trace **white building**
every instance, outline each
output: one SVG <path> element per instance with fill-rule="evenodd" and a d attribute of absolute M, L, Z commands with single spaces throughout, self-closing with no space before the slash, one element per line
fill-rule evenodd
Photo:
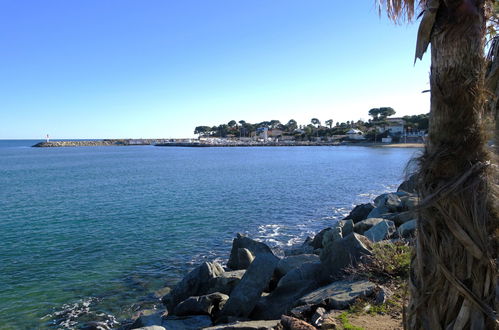
<path fill-rule="evenodd" d="M 353 129 L 353 128 L 346 132 L 348 139 L 353 140 L 364 140 L 365 138 L 362 131 L 361 131 L 357 129 Z"/>
<path fill-rule="evenodd" d="M 389 131 L 391 135 L 392 134 L 403 134 L 404 132 L 404 127 L 405 123 L 404 119 L 400 118 L 387 118 L 386 120 L 388 123 L 388 125 L 383 127 L 379 127 L 378 129 L 379 133 L 384 133 L 385 131 Z"/>

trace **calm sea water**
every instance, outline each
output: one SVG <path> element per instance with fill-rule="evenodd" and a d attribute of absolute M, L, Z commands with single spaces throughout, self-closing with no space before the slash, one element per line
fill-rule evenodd
<path fill-rule="evenodd" d="M 114 319 L 122 320 L 131 317 L 136 310 L 156 304 L 150 293 L 164 286 L 172 285 L 196 264 L 204 260 L 226 260 L 230 250 L 230 242 L 238 231 L 268 243 L 278 250 L 316 232 L 347 213 L 354 204 L 368 201 L 381 192 L 394 190 L 403 179 L 405 166 L 417 149 L 382 149 L 358 147 L 196 148 L 170 148 L 149 146 L 56 148 L 30 148 L 36 141 L 0 141 L 0 329 L 63 327 L 80 327 L 85 321 L 100 319 L 112 324 Z"/>

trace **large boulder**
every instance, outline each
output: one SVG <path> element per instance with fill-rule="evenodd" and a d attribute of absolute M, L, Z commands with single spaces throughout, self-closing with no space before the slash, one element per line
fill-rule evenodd
<path fill-rule="evenodd" d="M 221 312 L 221 318 L 232 316 L 237 317 L 247 317 L 251 312 L 255 306 L 263 291 L 268 285 L 279 260 L 278 258 L 271 253 L 258 253 L 253 261 L 250 265 L 240 282 L 236 286 L 232 292 L 229 299 L 224 306 Z"/>
<path fill-rule="evenodd" d="M 290 271 L 283 277 L 279 281 L 276 288 L 269 295 L 261 297 L 251 315 L 252 318 L 261 319 L 276 319 L 281 315 L 289 311 L 298 298 L 319 287 L 319 281 L 322 268 L 320 263 L 305 263 L 300 266 Z"/>
<path fill-rule="evenodd" d="M 404 195 L 401 193 L 387 193 L 379 196 L 375 198 L 374 203 L 374 205 L 378 208 L 386 207 L 389 213 L 390 212 L 397 212 L 402 211 L 403 207 L 403 204 L 401 200 L 399 195 Z"/>
<path fill-rule="evenodd" d="M 409 195 L 401 198 L 401 200 L 403 204 L 404 209 L 410 210 L 414 209 L 419 205 L 420 201 L 419 197 L 418 197 L 414 195 Z"/>
<path fill-rule="evenodd" d="M 386 219 L 394 221 L 395 225 L 398 226 L 399 226 L 408 221 L 413 220 L 416 216 L 416 214 L 412 211 L 406 211 L 404 212 L 392 214 L 394 215 Z"/>
<path fill-rule="evenodd" d="M 320 261 L 319 257 L 314 254 L 300 254 L 302 255 L 291 256 L 285 257 L 279 260 L 276 269 L 276 274 L 279 278 L 285 275 L 290 271 L 300 266 L 305 263 L 315 262 L 315 263 Z"/>
<path fill-rule="evenodd" d="M 204 315 L 196 315 L 198 316 L 175 317 L 169 317 L 163 321 L 162 326 L 169 330 L 197 330 L 206 328 L 212 326 L 213 324 L 210 316 Z"/>
<path fill-rule="evenodd" d="M 324 236 L 327 232 L 332 231 L 332 228 L 330 227 L 323 229 L 318 233 L 316 234 L 310 244 L 313 248 L 314 249 L 322 248 L 323 246 L 322 244 Z"/>
<path fill-rule="evenodd" d="M 255 258 L 252 253 L 248 249 L 244 248 L 239 248 L 238 251 L 238 257 L 239 267 L 242 269 L 247 269 L 251 263 L 254 259 Z"/>
<path fill-rule="evenodd" d="M 405 238 L 409 238 L 414 236 L 416 231 L 417 221 L 416 219 L 413 219 L 403 224 L 398 228 L 398 232 L 399 236 Z"/>
<path fill-rule="evenodd" d="M 386 220 L 382 218 L 369 218 L 357 223 L 354 227 L 354 231 L 359 234 L 363 234 L 374 226 Z"/>
<path fill-rule="evenodd" d="M 233 241 L 232 247 L 227 267 L 233 270 L 244 269 L 243 265 L 246 266 L 246 260 L 240 260 L 239 258 L 240 254 L 239 249 L 246 249 L 255 257 L 260 254 L 273 254 L 270 248 L 265 244 L 261 242 L 256 241 L 248 237 L 242 235 L 238 233 L 236 238 Z"/>
<path fill-rule="evenodd" d="M 229 295 L 245 274 L 245 270 L 238 270 L 234 271 L 227 271 L 214 278 L 210 279 L 209 284 L 209 288 L 206 293 L 211 293 L 218 292 Z"/>
<path fill-rule="evenodd" d="M 378 242 L 387 239 L 391 238 L 394 233 L 396 232 L 396 228 L 394 222 L 392 221 L 387 220 L 383 220 L 365 232 L 364 231 L 364 236 L 368 238 L 372 242 Z"/>
<path fill-rule="evenodd" d="M 387 206 L 382 205 L 384 206 L 375 207 L 368 215 L 366 219 L 375 218 L 385 218 L 390 216 L 391 214 Z"/>
<path fill-rule="evenodd" d="M 206 328 L 203 330 L 273 330 L 280 322 L 279 318 L 276 320 L 269 320 L 247 321 L 242 321 L 244 322 L 239 321 L 227 324 L 222 324 L 215 326 Z"/>
<path fill-rule="evenodd" d="M 338 281 L 318 289 L 304 296 L 297 301 L 296 306 L 306 305 L 315 306 L 319 305 L 326 306 L 332 309 L 343 309 L 347 308 L 359 298 L 371 295 L 377 286 L 373 283 L 365 280 L 360 281 L 353 282 L 345 281 Z"/>
<path fill-rule="evenodd" d="M 397 192 L 401 192 L 402 191 L 410 193 L 415 193 L 417 192 L 416 187 L 417 189 L 417 179 L 416 175 L 411 175 L 406 181 L 402 182 L 402 184 L 398 187 Z"/>
<path fill-rule="evenodd" d="M 221 293 L 213 293 L 208 295 L 190 297 L 178 304 L 173 311 L 173 314 L 178 316 L 199 315 L 212 315 L 220 311 L 224 304 L 228 300 L 229 296 Z"/>
<path fill-rule="evenodd" d="M 206 294 L 210 287 L 210 281 L 224 273 L 222 266 L 215 262 L 212 263 L 208 262 L 204 262 L 184 277 L 167 295 L 162 298 L 162 302 L 166 305 L 169 311 L 173 310 L 177 304 L 191 296 L 198 296 Z"/>
<path fill-rule="evenodd" d="M 332 244 L 332 242 L 343 238 L 347 236 L 354 231 L 354 224 L 352 220 L 342 220 L 334 223 L 334 225 L 327 229 L 320 232 L 322 235 L 322 242 L 321 247 L 324 248 Z"/>
<path fill-rule="evenodd" d="M 360 260 L 363 255 L 370 255 L 371 253 L 369 249 L 369 240 L 362 236 L 355 233 L 351 233 L 344 238 L 334 241 L 329 245 L 324 248 L 321 252 L 320 257 L 323 270 L 323 275 L 327 278 L 339 272 L 340 270 L 349 265 L 354 265 Z"/>
<path fill-rule="evenodd" d="M 349 220 L 349 219 L 353 220 L 354 223 L 356 223 L 363 220 L 367 218 L 368 214 L 374 209 L 374 205 L 371 203 L 365 203 L 367 204 L 362 204 L 355 206 L 353 210 L 350 212 L 348 216 L 343 219 L 345 220 Z"/>
<path fill-rule="evenodd" d="M 354 226 L 354 221 L 352 220 L 341 220 L 337 222 L 337 226 L 339 226 L 342 230 L 342 237 L 344 237 L 348 235 L 353 232 Z"/>

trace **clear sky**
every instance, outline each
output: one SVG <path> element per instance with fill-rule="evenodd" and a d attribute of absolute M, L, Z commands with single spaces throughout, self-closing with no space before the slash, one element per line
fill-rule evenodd
<path fill-rule="evenodd" d="M 391 106 L 397 111 L 396 116 L 429 112 L 429 93 L 421 94 L 422 90 L 429 89 L 428 79 L 429 63 L 428 56 L 421 62 L 413 63 L 417 24 L 395 25 L 384 16 L 379 16 L 374 1 L 286 0 L 0 0 L 0 139 L 42 138 L 48 133 L 53 138 L 128 138 L 191 137 L 195 126 L 202 125 L 212 126 L 232 120 L 254 122 L 275 119 L 285 122 L 293 118 L 300 124 L 308 124 L 312 117 L 337 121 L 368 119 L 367 111 L 372 107 Z"/>

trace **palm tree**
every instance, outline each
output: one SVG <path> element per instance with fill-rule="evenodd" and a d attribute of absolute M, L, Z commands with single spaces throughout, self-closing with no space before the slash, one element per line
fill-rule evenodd
<path fill-rule="evenodd" d="M 296 128 L 297 130 L 297 123 L 294 119 L 290 119 L 286 125 L 285 125 L 287 129 L 289 132 L 293 132 Z"/>
<path fill-rule="evenodd" d="M 415 254 L 412 260 L 410 288 L 411 293 L 406 326 L 411 329 L 492 329 L 498 326 L 495 308 L 497 271 L 496 266 L 497 251 L 498 209 L 494 169 L 482 129 L 482 117 L 484 109 L 484 48 L 486 19 L 484 5 L 491 5 L 493 0 L 419 0 L 423 10 L 423 17 L 419 27 L 415 58 L 421 58 L 431 42 L 431 106 L 429 136 L 424 153 L 419 159 L 418 192 L 422 200 L 419 212 Z M 411 20 L 416 5 L 414 0 L 380 0 L 390 18 L 396 20 L 404 15 Z"/>
<path fill-rule="evenodd" d="M 320 120 L 316 118 L 313 118 L 312 117 L 311 122 L 313 125 L 317 125 L 317 129 L 316 131 L 317 137 L 318 139 L 319 129 L 321 124 Z"/>
<path fill-rule="evenodd" d="M 333 119 L 329 119 L 325 121 L 326 125 L 328 125 L 331 130 L 333 123 Z"/>

